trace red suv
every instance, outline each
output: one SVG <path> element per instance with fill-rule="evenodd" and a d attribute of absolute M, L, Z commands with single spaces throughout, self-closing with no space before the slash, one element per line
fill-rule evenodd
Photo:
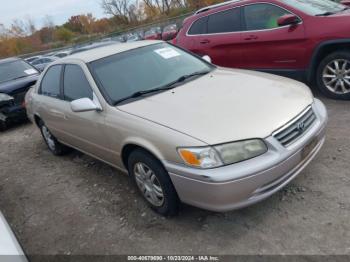
<path fill-rule="evenodd" d="M 213 63 L 220 66 L 229 67 L 251 69 L 274 73 L 310 82 L 314 81 L 323 93 L 331 98 L 342 99 L 350 99 L 350 10 L 346 6 L 327 0 L 266 0 L 262 1 L 256 0 L 235 0 L 200 9 L 195 14 L 184 21 L 183 26 L 174 42 L 180 46 L 202 56 L 209 55 Z"/>

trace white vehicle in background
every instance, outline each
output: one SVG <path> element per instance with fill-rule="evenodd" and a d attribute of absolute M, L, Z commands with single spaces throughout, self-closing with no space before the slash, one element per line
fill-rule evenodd
<path fill-rule="evenodd" d="M 25 58 L 24 60 L 29 63 L 31 64 L 32 62 L 42 57 L 43 56 L 32 56 L 34 57 Z"/>
<path fill-rule="evenodd" d="M 63 50 L 65 51 L 60 51 L 52 55 L 53 56 L 58 58 L 62 58 L 67 56 L 71 54 L 72 50 Z"/>
<path fill-rule="evenodd" d="M 31 64 L 41 72 L 51 63 L 59 59 L 58 57 L 50 56 L 51 57 L 47 56 L 49 57 L 42 57 L 37 59 L 33 61 L 32 62 Z"/>
<path fill-rule="evenodd" d="M 28 261 L 20 245 L 17 240 L 17 239 L 6 220 L 2 213 L 0 211 L 0 261 L 9 262 L 28 262 Z"/>

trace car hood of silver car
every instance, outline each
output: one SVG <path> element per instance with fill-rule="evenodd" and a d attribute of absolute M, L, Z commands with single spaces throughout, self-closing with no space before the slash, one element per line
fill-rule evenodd
<path fill-rule="evenodd" d="M 141 99 L 118 107 L 121 110 L 186 134 L 211 145 L 252 138 L 264 138 L 269 136 L 275 131 L 291 120 L 304 110 L 307 106 L 313 103 L 313 97 L 308 87 L 301 83 L 296 81 L 268 74 L 244 70 L 219 68 L 206 75 L 177 87 L 174 89 Z"/>

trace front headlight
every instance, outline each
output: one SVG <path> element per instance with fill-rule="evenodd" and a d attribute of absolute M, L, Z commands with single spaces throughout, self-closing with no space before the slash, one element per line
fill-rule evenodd
<path fill-rule="evenodd" d="M 178 149 L 178 151 L 185 164 L 193 167 L 202 168 L 212 168 L 232 164 L 253 158 L 263 154 L 267 152 L 267 148 L 265 144 L 262 140 L 258 139 L 253 139 L 251 140 L 241 141 L 209 147 L 195 148 L 182 148 Z"/>
<path fill-rule="evenodd" d="M 5 102 L 10 101 L 14 99 L 15 98 L 11 96 L 4 93 L 0 93 L 0 102 Z"/>
<path fill-rule="evenodd" d="M 253 158 L 263 154 L 267 152 L 267 148 L 265 144 L 262 140 L 258 139 L 254 139 L 252 140 L 248 140 L 231 143 L 227 144 L 219 145 L 214 147 L 218 152 L 224 164 L 231 164 L 239 162 Z"/>

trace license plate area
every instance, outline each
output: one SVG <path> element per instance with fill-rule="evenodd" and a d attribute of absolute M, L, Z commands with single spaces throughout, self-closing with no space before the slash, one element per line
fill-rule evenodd
<path fill-rule="evenodd" d="M 303 159 L 307 158 L 317 145 L 319 141 L 319 140 L 320 139 L 316 138 L 314 139 L 308 144 L 303 148 L 302 153 L 302 159 Z"/>

